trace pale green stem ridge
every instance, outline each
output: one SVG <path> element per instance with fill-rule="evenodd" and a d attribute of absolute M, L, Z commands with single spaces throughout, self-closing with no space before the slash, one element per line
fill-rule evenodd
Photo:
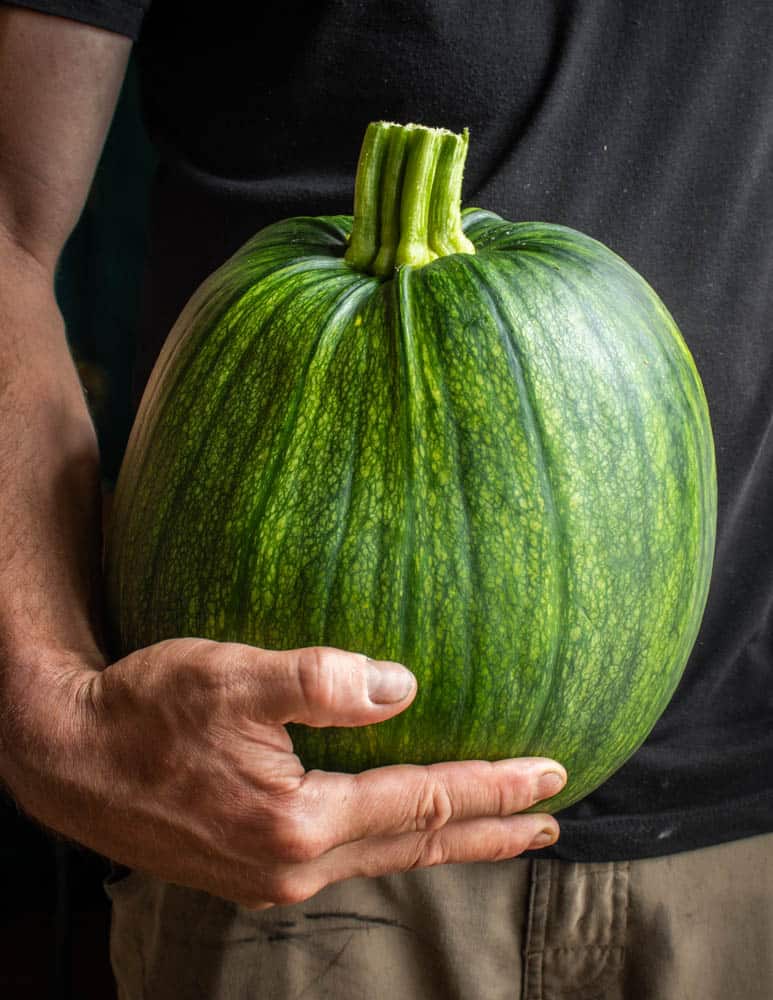
<path fill-rule="evenodd" d="M 463 174 L 469 141 L 469 132 L 466 128 L 460 136 L 449 133 L 441 134 L 441 147 L 436 168 L 430 207 L 431 214 L 430 223 L 431 245 L 438 257 L 456 253 L 475 253 L 474 245 L 463 233 L 460 210 Z"/>
<path fill-rule="evenodd" d="M 468 131 L 459 136 L 444 129 L 376 122 L 368 125 L 360 154 L 355 185 L 353 227 L 345 259 L 355 269 L 382 277 L 390 277 L 398 267 L 407 266 L 421 267 L 442 256 L 458 253 L 475 253 L 475 248 L 463 233 L 461 218 L 461 188 L 468 143 Z"/>
<path fill-rule="evenodd" d="M 409 133 L 405 173 L 401 195 L 400 236 L 396 254 L 396 265 L 423 266 L 438 257 L 430 247 L 429 223 L 431 199 L 439 150 L 439 133 L 429 130 L 422 130 Z"/>
<path fill-rule="evenodd" d="M 382 127 L 383 123 L 374 122 L 368 126 L 361 149 L 358 163 L 354 196 L 354 220 L 346 258 L 356 269 L 366 271 L 378 252 L 379 242 L 379 217 L 370 207 L 378 200 L 382 181 L 383 166 L 389 139 L 389 130 Z"/>
<path fill-rule="evenodd" d="M 394 271 L 401 226 L 401 200 L 406 162 L 406 148 L 408 133 L 404 129 L 397 127 L 390 127 L 388 150 L 385 161 L 379 198 L 377 218 L 380 222 L 378 252 L 373 263 L 372 273 L 382 276 L 390 275 Z"/>

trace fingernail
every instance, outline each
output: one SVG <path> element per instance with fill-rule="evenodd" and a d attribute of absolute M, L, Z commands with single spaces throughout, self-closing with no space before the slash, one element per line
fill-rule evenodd
<path fill-rule="evenodd" d="M 551 828 L 545 828 L 536 835 L 527 849 L 530 850 L 538 850 L 550 846 L 556 841 L 557 837 L 555 831 Z"/>
<path fill-rule="evenodd" d="M 386 661 L 368 661 L 368 694 L 371 701 L 376 704 L 385 704 L 398 702 L 408 697 L 414 687 L 414 678 L 411 672 L 399 664 Z"/>
<path fill-rule="evenodd" d="M 563 788 L 566 782 L 566 778 L 561 772 L 554 770 L 548 770 L 540 774 L 536 779 L 534 787 L 534 802 L 541 801 L 559 793 Z"/>

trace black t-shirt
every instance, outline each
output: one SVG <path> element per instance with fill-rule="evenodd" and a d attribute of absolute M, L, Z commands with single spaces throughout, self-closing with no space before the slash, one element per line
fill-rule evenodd
<path fill-rule="evenodd" d="M 145 372 L 177 313 L 199 281 L 260 226 L 288 215 L 350 211 L 354 167 L 364 127 L 377 118 L 472 130 L 464 199 L 514 220 L 550 220 L 585 231 L 619 252 L 655 286 L 679 324 L 704 380 L 716 439 L 719 486 L 718 545 L 710 597 L 700 636 L 674 700 L 642 749 L 602 788 L 561 816 L 562 836 L 552 855 L 579 860 L 621 859 L 665 854 L 773 830 L 773 233 L 773 5 L 767 0 L 650 0 L 524 0 L 483 3 L 470 0 L 270 0 L 257 4 L 181 5 L 155 0 L 146 14 L 138 0 L 16 0 L 24 4 L 137 37 L 146 121 L 161 158 L 153 193 L 153 217 L 140 364 Z"/>

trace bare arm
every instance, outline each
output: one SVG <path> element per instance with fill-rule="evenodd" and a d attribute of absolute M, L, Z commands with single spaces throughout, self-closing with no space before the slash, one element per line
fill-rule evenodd
<path fill-rule="evenodd" d="M 129 39 L 17 8 L 0 8 L 0 415 L 0 685 L 0 718 L 16 722 L 26 703 L 26 693 L 57 679 L 68 664 L 102 664 L 97 638 L 99 542 L 98 454 L 95 435 L 65 339 L 63 322 L 54 298 L 54 271 L 61 249 L 75 224 L 87 194 L 122 81 L 130 48 Z M 0 738 L 12 747 L 25 731 L 2 725 Z M 0 775 L 8 779 L 8 749 L 0 747 Z"/>
<path fill-rule="evenodd" d="M 416 684 L 404 668 L 339 651 L 310 649 L 280 653 L 192 639 L 169 640 L 107 666 L 99 638 L 100 569 L 98 455 L 95 436 L 66 342 L 52 287 L 56 261 L 84 203 L 124 74 L 131 43 L 120 36 L 19 9 L 0 8 L 0 573 L 0 777 L 25 810 L 44 824 L 126 864 L 254 906 L 305 898 L 330 882 L 359 874 L 376 875 L 439 862 L 495 859 L 520 853 L 543 831 L 554 840 L 558 827 L 550 817 L 511 815 L 559 790 L 539 782 L 547 771 L 564 777 L 560 765 L 542 760 L 387 768 L 357 776 L 303 772 L 283 724 L 294 720 L 316 725 L 361 725 L 382 721 L 408 707 Z"/>
<path fill-rule="evenodd" d="M 94 631 L 99 552 L 98 457 L 94 432 L 64 336 L 63 322 L 54 298 L 54 268 L 85 201 L 124 76 L 131 42 L 122 36 L 17 8 L 0 8 L 0 345 L 0 480 L 3 484 L 0 511 L 0 662 L 24 661 L 28 672 L 44 668 L 48 657 L 65 651 L 96 665 L 100 659 Z M 12 684 L 14 679 L 5 669 L 1 684 Z"/>

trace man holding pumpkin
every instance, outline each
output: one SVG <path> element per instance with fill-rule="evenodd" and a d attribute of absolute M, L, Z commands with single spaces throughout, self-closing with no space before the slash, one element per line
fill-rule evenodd
<path fill-rule="evenodd" d="M 0 440 L 4 556 L 0 566 L 0 776 L 24 810 L 41 822 L 133 869 L 108 888 L 114 899 L 113 960 L 122 997 L 368 996 L 461 997 L 768 997 L 773 984 L 765 937 L 773 909 L 773 735 L 770 672 L 773 559 L 767 490 L 773 454 L 769 444 L 770 292 L 766 285 L 773 227 L 770 111 L 773 83 L 765 70 L 773 17 L 750 3 L 732 8 L 717 0 L 713 18 L 656 3 L 645 20 L 613 3 L 496 6 L 381 4 L 266 5 L 262 11 L 186 11 L 184 26 L 172 5 L 25 0 L 1 9 L 0 202 L 2 357 Z M 356 776 L 302 770 L 283 724 L 361 727 L 406 711 L 416 694 L 415 678 L 399 664 L 319 647 L 281 652 L 182 636 L 107 663 L 100 610 L 98 454 L 53 294 L 55 263 L 84 203 L 135 38 L 150 132 L 160 152 L 139 364 L 146 372 L 175 316 L 202 278 L 261 226 L 282 217 L 347 211 L 350 196 L 348 170 L 367 120 L 389 118 L 471 127 L 478 143 L 468 170 L 469 201 L 576 225 L 619 249 L 658 286 L 678 318 L 704 377 L 716 434 L 720 485 L 718 569 L 703 631 L 674 702 L 643 749 L 612 780 L 561 818 L 563 838 L 546 854 L 504 861 L 555 843 L 559 826 L 551 816 L 520 811 L 556 794 L 567 779 L 561 763 L 542 758 L 383 769 Z"/>

